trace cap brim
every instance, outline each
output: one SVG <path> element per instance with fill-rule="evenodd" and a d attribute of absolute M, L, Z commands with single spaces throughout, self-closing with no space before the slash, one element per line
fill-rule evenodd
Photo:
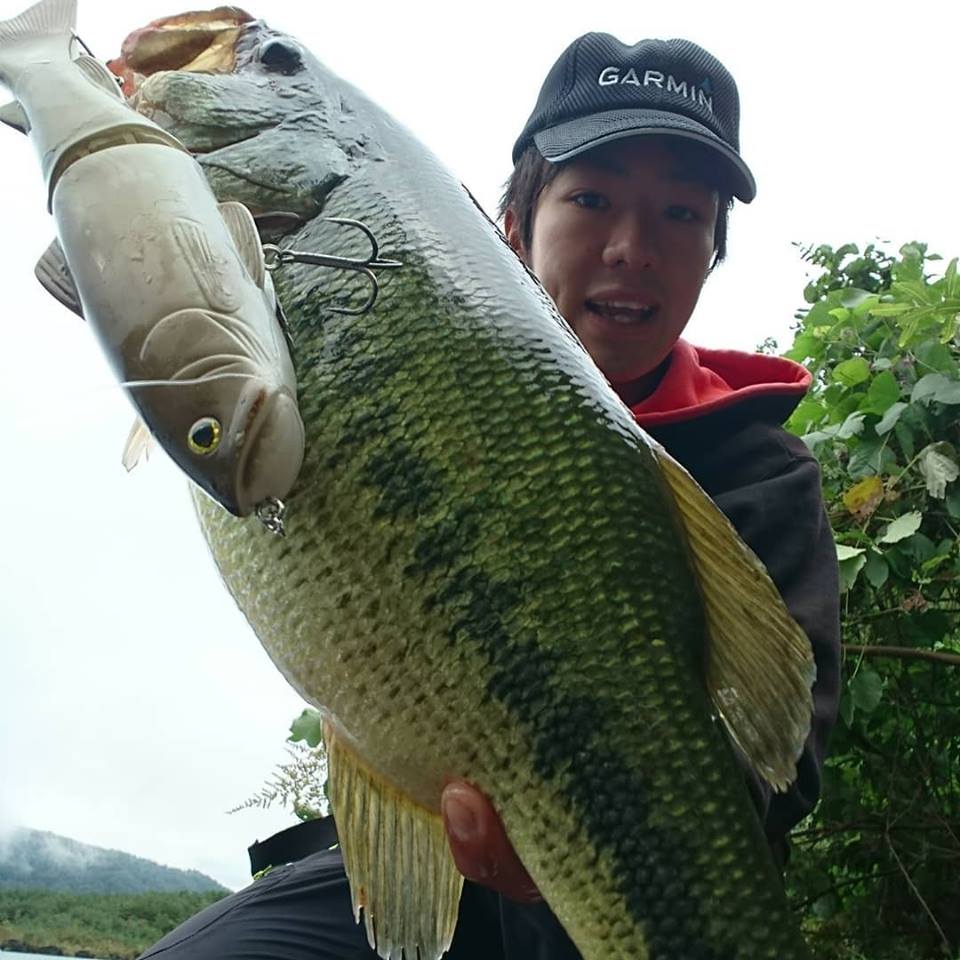
<path fill-rule="evenodd" d="M 571 120 L 534 134 L 533 140 L 543 157 L 551 162 L 564 161 L 608 142 L 633 136 L 658 135 L 677 137 L 699 142 L 716 151 L 725 163 L 732 195 L 747 204 L 756 196 L 756 185 L 752 173 L 738 154 L 705 126 L 683 115 L 653 110 L 617 110 Z"/>

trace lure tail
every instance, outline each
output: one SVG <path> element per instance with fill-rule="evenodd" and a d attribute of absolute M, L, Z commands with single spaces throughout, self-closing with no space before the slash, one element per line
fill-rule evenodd
<path fill-rule="evenodd" d="M 69 59 L 70 44 L 76 21 L 77 0 L 42 0 L 16 17 L 5 21 L 0 21 L 0 82 L 12 89 L 24 69 L 34 63 L 53 60 Z"/>

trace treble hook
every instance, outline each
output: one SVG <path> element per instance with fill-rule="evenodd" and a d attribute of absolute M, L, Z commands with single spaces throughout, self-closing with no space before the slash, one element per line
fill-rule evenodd
<path fill-rule="evenodd" d="M 374 306 L 381 290 L 374 270 L 399 268 L 403 266 L 402 262 L 386 259 L 380 259 L 378 242 L 372 231 L 363 223 L 355 219 L 330 217 L 320 219 L 325 222 L 354 227 L 362 232 L 370 242 L 371 250 L 369 256 L 362 258 L 354 258 L 284 249 L 272 244 L 263 244 L 266 270 L 272 271 L 287 263 L 300 263 L 360 273 L 370 282 L 371 292 L 364 304 L 358 308 L 347 308 L 329 307 L 334 312 L 351 315 L 364 315 Z"/>
<path fill-rule="evenodd" d="M 281 537 L 285 536 L 284 518 L 286 506 L 283 501 L 273 497 L 269 497 L 255 505 L 254 511 L 261 524 L 270 532 Z"/>

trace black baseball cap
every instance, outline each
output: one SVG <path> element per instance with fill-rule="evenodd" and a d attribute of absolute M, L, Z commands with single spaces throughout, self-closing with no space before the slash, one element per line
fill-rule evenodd
<path fill-rule="evenodd" d="M 513 150 L 513 163 L 532 142 L 547 161 L 563 161 L 609 141 L 639 135 L 667 135 L 697 141 L 716 151 L 732 195 L 749 203 L 757 193 L 753 175 L 739 154 L 739 97 L 734 78 L 714 56 L 692 42 L 680 39 L 645 39 L 631 46 L 606 33 L 589 33 L 576 39 L 562 54 L 548 74 L 535 107 Z"/>

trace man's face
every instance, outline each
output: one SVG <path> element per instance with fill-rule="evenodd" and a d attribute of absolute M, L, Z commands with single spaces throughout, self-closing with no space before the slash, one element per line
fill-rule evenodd
<path fill-rule="evenodd" d="M 690 319 L 711 262 L 718 209 L 718 193 L 693 177 L 683 163 L 683 151 L 670 152 L 658 138 L 634 137 L 604 145 L 571 161 L 541 193 L 534 214 L 531 246 L 524 250 L 510 216 L 504 221 L 510 242 L 536 274 L 603 373 L 629 403 L 643 395 L 645 383 L 666 357 Z"/>

